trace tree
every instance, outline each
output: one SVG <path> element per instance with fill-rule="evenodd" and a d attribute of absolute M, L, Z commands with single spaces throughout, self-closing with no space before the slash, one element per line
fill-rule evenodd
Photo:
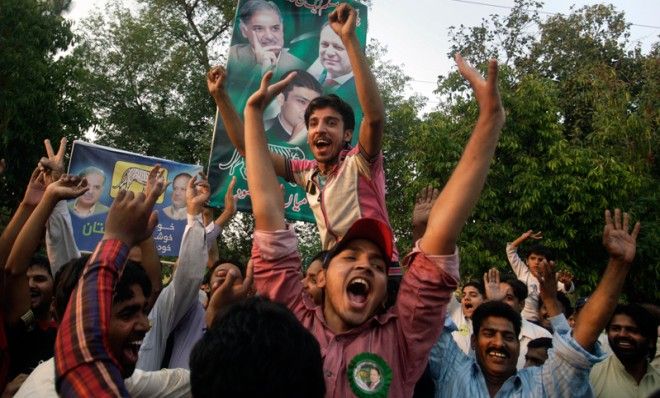
<path fill-rule="evenodd" d="M 140 0 L 136 9 L 127 8 L 120 0 L 115 0 L 104 14 L 97 14 L 86 20 L 79 35 L 80 44 L 74 54 L 82 61 L 86 71 L 84 85 L 87 97 L 94 109 L 94 131 L 98 138 L 98 143 L 137 152 L 184 162 L 205 163 L 209 148 L 215 107 L 207 92 L 204 76 L 212 64 L 222 62 L 235 10 L 235 2 L 226 0 Z"/>
<path fill-rule="evenodd" d="M 59 14 L 68 7 L 70 1 L 4 0 L 0 9 L 0 156 L 6 158 L 8 169 L 0 183 L 0 204 L 12 208 L 17 204 L 32 171 L 43 154 L 43 140 L 48 137 L 56 144 L 63 135 L 72 138 L 80 137 L 88 126 L 87 119 L 91 110 L 82 99 L 77 79 L 81 71 L 74 57 L 61 53 L 68 48 L 73 38 L 69 23 Z"/>

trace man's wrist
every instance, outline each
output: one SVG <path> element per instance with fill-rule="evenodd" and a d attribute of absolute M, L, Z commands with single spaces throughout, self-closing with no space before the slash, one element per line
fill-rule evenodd
<path fill-rule="evenodd" d="M 106 230 L 106 231 L 103 236 L 102 240 L 118 240 L 127 245 L 129 248 L 133 246 L 133 239 L 131 239 L 128 235 L 118 232 L 114 232 L 110 231 L 110 232 Z"/>

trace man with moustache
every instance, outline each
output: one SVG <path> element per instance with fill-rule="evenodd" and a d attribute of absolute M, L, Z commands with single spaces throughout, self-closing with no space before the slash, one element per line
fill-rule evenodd
<path fill-rule="evenodd" d="M 515 370 L 520 348 L 518 337 L 521 327 L 521 314 L 503 301 L 490 301 L 479 306 L 472 316 L 474 331 L 471 341 L 476 353 L 474 357 L 464 354 L 447 333 L 443 333 L 431 352 L 429 366 L 437 387 L 436 397 L 462 396 L 479 397 L 590 397 L 594 395 L 588 382 L 590 368 L 595 364 L 606 357 L 596 343 L 599 334 L 610 318 L 635 255 L 637 237 L 640 226 L 639 222 L 629 233 L 629 216 L 625 212 L 622 219 L 620 209 L 615 209 L 614 222 L 610 212 L 606 210 L 603 243 L 610 256 L 608 264 L 602 278 L 587 304 L 579 322 L 571 334 L 566 317 L 561 313 L 556 296 L 556 276 L 553 262 L 541 261 L 535 274 L 540 286 L 540 295 L 546 304 L 555 332 L 553 339 L 554 354 L 541 366 Z M 445 331 L 452 328 L 451 324 L 445 327 Z"/>
<path fill-rule="evenodd" d="M 635 304 L 617 305 L 606 329 L 609 343 L 615 355 L 610 355 L 606 360 L 594 366 L 590 374 L 590 380 L 595 396 L 600 398 L 617 397 L 647 397 L 660 390 L 660 373 L 648 361 L 655 356 L 657 333 L 657 323 L 655 319 L 649 312 L 639 305 Z"/>

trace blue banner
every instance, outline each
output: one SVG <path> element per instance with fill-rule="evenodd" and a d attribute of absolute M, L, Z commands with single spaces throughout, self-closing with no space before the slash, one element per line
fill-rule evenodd
<path fill-rule="evenodd" d="M 78 198 L 70 201 L 68 205 L 71 216 L 74 236 L 79 249 L 85 251 L 92 251 L 103 236 L 105 220 L 110 206 L 119 191 L 123 189 L 138 193 L 144 190 L 149 172 L 156 164 L 160 164 L 164 170 L 164 177 L 171 182 L 167 189 L 158 199 L 154 208 L 159 212 L 159 222 L 153 234 L 158 253 L 162 256 L 178 256 L 182 236 L 187 222 L 185 193 L 187 184 L 190 178 L 202 170 L 202 166 L 179 163 L 79 141 L 74 141 L 71 154 L 68 173 L 85 177 L 90 188 L 85 194 Z"/>

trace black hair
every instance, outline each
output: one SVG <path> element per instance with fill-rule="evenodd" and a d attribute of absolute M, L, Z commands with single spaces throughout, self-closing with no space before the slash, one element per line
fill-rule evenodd
<path fill-rule="evenodd" d="M 487 301 L 476 308 L 472 315 L 473 332 L 475 336 L 478 336 L 481 325 L 486 318 L 491 317 L 496 317 L 505 318 L 513 324 L 514 331 L 516 336 L 520 335 L 522 320 L 520 313 L 516 312 L 511 306 L 501 301 Z"/>
<path fill-rule="evenodd" d="M 556 291 L 556 297 L 557 299 L 563 307 L 563 311 L 562 311 L 566 318 L 569 318 L 574 312 L 574 310 L 570 300 L 566 294 L 562 292 Z M 543 305 L 543 301 L 541 297 L 539 297 L 538 302 L 538 308 L 540 309 Z"/>
<path fill-rule="evenodd" d="M 553 252 L 547 247 L 543 245 L 539 244 L 536 244 L 531 246 L 527 249 L 527 253 L 526 258 L 528 258 L 531 254 L 535 254 L 544 256 L 546 260 L 550 261 L 554 261 L 555 260 Z"/>
<path fill-rule="evenodd" d="M 54 279 L 55 303 L 55 315 L 58 319 L 62 319 L 69 301 L 71 295 L 80 278 L 85 265 L 91 255 L 84 255 L 78 258 L 73 259 L 63 265 L 57 272 Z"/>
<path fill-rule="evenodd" d="M 305 268 L 305 272 L 313 262 L 317 261 L 321 261 L 323 269 L 324 268 L 325 268 L 323 265 L 329 252 L 328 250 L 322 250 L 312 257 L 312 259 L 308 262 L 306 267 Z"/>
<path fill-rule="evenodd" d="M 342 117 L 344 125 L 344 130 L 349 130 L 353 131 L 355 127 L 355 117 L 353 109 L 350 105 L 335 94 L 327 94 L 329 95 L 320 96 L 311 101 L 308 105 L 305 111 L 304 118 L 306 127 L 309 128 L 309 120 L 313 112 L 319 109 L 330 108 L 338 112 Z"/>
<path fill-rule="evenodd" d="M 528 349 L 537 348 L 543 348 L 548 349 L 552 348 L 552 338 L 546 337 L 542 337 L 531 340 L 528 344 L 527 347 Z"/>
<path fill-rule="evenodd" d="M 241 277 L 245 278 L 246 267 L 242 263 L 238 261 L 234 258 L 220 258 L 216 260 L 206 273 L 203 283 L 209 284 L 212 276 L 218 266 L 225 263 L 229 263 L 235 265 L 238 269 L 240 273 Z"/>
<path fill-rule="evenodd" d="M 265 10 L 269 10 L 275 12 L 279 17 L 281 22 L 282 18 L 281 13 L 279 7 L 275 3 L 271 1 L 257 0 L 247 0 L 241 7 L 238 14 L 239 18 L 242 23 L 248 23 L 249 19 L 258 11 Z"/>
<path fill-rule="evenodd" d="M 147 299 L 151 294 L 152 287 L 148 276 L 140 264 L 132 260 L 128 260 L 114 289 L 113 304 L 116 304 L 133 298 L 133 294 L 131 287 L 136 284 L 142 289 L 143 294 Z"/>
<path fill-rule="evenodd" d="M 321 94 L 323 90 L 321 85 L 316 78 L 306 71 L 298 69 L 296 70 L 292 70 L 287 72 L 282 76 L 282 80 L 292 73 L 296 71 L 296 75 L 283 90 L 282 93 L 286 99 L 289 93 L 296 87 L 300 87 L 307 88 Z"/>
<path fill-rule="evenodd" d="M 50 263 L 48 259 L 44 256 L 40 255 L 33 255 L 30 260 L 29 267 L 36 266 L 40 267 L 45 269 L 52 279 L 53 277 Z"/>
<path fill-rule="evenodd" d="M 275 397 L 324 397 L 326 389 L 324 383 L 323 364 L 319 344 L 316 339 L 296 318 L 285 306 L 263 297 L 251 297 L 231 306 L 224 315 L 216 319 L 211 327 L 193 348 L 190 358 L 190 381 L 192 393 L 195 398 L 218 397 L 258 397 L 262 396 Z"/>
<path fill-rule="evenodd" d="M 655 356 L 656 348 L 658 321 L 649 311 L 640 305 L 635 303 L 629 304 L 618 304 L 606 326 L 607 331 L 610 327 L 615 315 L 625 315 L 631 318 L 637 326 L 641 335 L 646 338 L 649 344 L 649 359 L 654 358 Z"/>
<path fill-rule="evenodd" d="M 526 284 L 516 278 L 506 278 L 500 282 L 505 283 L 511 286 L 514 295 L 522 305 L 526 299 L 528 295 L 528 289 Z"/>
<path fill-rule="evenodd" d="M 483 283 L 477 280 L 471 280 L 464 284 L 461 290 L 461 293 L 466 287 L 471 286 L 478 290 L 481 295 L 485 297 L 485 289 Z"/>

